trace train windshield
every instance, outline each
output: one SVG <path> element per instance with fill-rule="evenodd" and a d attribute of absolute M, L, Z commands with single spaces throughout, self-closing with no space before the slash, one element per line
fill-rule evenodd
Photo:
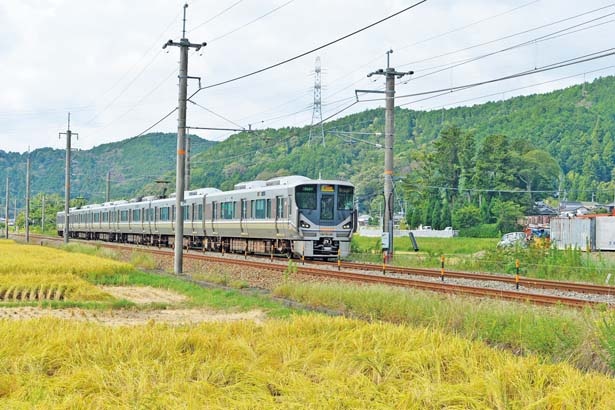
<path fill-rule="evenodd" d="M 315 210 L 317 207 L 317 192 L 316 185 L 301 185 L 296 188 L 296 199 L 297 205 L 300 209 L 304 209 Z"/>
<path fill-rule="evenodd" d="M 353 195 L 354 197 L 354 188 L 347 186 L 338 186 L 338 195 L 337 210 L 353 210 L 354 200 Z"/>

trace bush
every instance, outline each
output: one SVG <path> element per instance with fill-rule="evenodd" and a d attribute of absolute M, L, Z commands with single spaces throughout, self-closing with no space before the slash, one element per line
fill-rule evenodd
<path fill-rule="evenodd" d="M 459 232 L 459 236 L 463 237 L 486 238 L 495 238 L 499 237 L 501 233 L 497 230 L 497 224 L 481 224 L 476 226 L 468 228 L 462 228 Z"/>

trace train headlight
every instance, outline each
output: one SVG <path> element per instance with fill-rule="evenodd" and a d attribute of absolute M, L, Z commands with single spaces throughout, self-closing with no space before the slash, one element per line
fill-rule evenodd
<path fill-rule="evenodd" d="M 350 229 L 352 225 L 352 224 L 353 223 L 349 222 L 342 226 L 343 229 Z"/>
<path fill-rule="evenodd" d="M 311 225 L 303 221 L 301 221 L 300 224 L 301 228 L 305 228 L 306 229 L 311 227 Z"/>

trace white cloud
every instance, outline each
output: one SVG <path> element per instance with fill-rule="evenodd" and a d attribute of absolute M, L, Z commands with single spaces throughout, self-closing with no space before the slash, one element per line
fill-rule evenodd
<path fill-rule="evenodd" d="M 154 123 L 177 104 L 177 47 L 162 53 L 161 46 L 168 39 L 180 38 L 182 1 L 156 0 L 46 0 L 42 1 L 6 0 L 0 6 L 0 149 L 18 151 L 45 146 L 64 147 L 56 134 L 66 129 L 66 112 L 72 111 L 72 128 L 81 135 L 75 146 L 82 148 L 131 137 Z M 276 69 L 234 83 L 200 92 L 194 101 L 236 122 L 259 125 L 261 120 L 282 117 L 262 125 L 275 127 L 302 125 L 311 122 L 310 110 L 291 115 L 311 105 L 315 55 L 321 55 L 323 68 L 323 113 L 325 117 L 343 106 L 330 102 L 354 97 L 354 89 L 379 87 L 383 81 L 370 82 L 365 74 L 386 65 L 385 50 L 394 49 L 390 62 L 396 67 L 415 70 L 415 80 L 398 87 L 398 95 L 494 78 L 611 47 L 614 22 L 484 59 L 419 79 L 429 68 L 500 49 L 615 11 L 613 7 L 573 20 L 498 42 L 422 63 L 410 63 L 537 27 L 606 5 L 596 0 L 583 2 L 547 0 L 507 1 L 472 0 L 464 1 L 431 1 L 344 41 Z M 209 41 L 201 55 L 190 55 L 189 75 L 201 77 L 205 86 L 256 70 L 337 38 L 410 5 L 410 1 L 392 0 L 382 2 L 356 1 L 295 0 L 271 14 L 216 41 L 220 37 L 283 4 L 285 0 L 244 1 L 211 22 L 187 33 L 192 42 Z M 492 93 L 500 93 L 502 97 L 489 97 L 485 100 L 551 90 L 583 81 L 583 76 L 518 91 L 508 90 L 615 64 L 613 57 L 599 61 L 478 88 L 413 104 L 409 107 L 427 109 Z M 190 1 L 187 26 L 190 30 L 235 2 Z M 233 127 L 230 123 L 190 105 L 188 123 L 194 126 Z M 176 128 L 175 114 L 152 130 L 173 132 Z M 418 44 L 413 44 L 481 20 L 486 21 Z M 381 106 L 381 101 L 356 105 L 354 111 Z M 223 132 L 201 132 L 204 137 L 216 139 L 229 135 Z M 611 69 L 585 76 L 585 80 L 615 72 Z M 197 82 L 191 79 L 190 90 L 196 90 Z M 612 16 L 594 23 L 613 20 Z"/>

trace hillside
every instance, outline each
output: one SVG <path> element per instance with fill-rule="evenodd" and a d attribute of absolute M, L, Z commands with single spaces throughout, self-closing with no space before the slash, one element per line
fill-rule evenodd
<path fill-rule="evenodd" d="M 176 134 L 154 133 L 117 142 L 100 145 L 89 150 L 75 150 L 72 154 L 72 170 L 71 193 L 73 198 L 82 197 L 88 202 L 101 202 L 105 196 L 107 172 L 111 171 L 111 198 L 124 198 L 131 197 L 148 182 L 159 178 L 175 169 Z M 31 191 L 33 196 L 39 193 L 54 193 L 64 195 L 64 178 L 65 150 L 44 148 L 31 151 Z M 4 184 L 6 173 L 11 177 L 11 198 L 17 198 L 19 207 L 25 200 L 25 184 L 26 154 L 8 153 L 0 150 L 0 169 L 6 171 L 1 174 L 2 184 L 0 191 L 0 202 L 4 204 L 5 193 Z M 211 148 L 215 143 L 191 135 L 191 150 L 194 155 Z"/>
<path fill-rule="evenodd" d="M 521 191 L 532 185 L 519 175 L 543 158 L 557 163 L 531 187 L 545 192 L 520 198 L 502 198 L 515 201 L 521 210 L 530 208 L 530 200 L 543 199 L 558 192 L 570 200 L 591 200 L 610 202 L 614 196 L 611 171 L 615 166 L 615 141 L 612 131 L 615 127 L 615 77 L 604 77 L 591 82 L 548 93 L 513 98 L 499 102 L 425 112 L 398 108 L 396 112 L 395 165 L 397 197 L 405 200 L 405 209 L 422 209 L 422 216 L 414 219 L 435 226 L 449 226 L 456 207 L 469 201 L 476 207 L 483 206 L 482 222 L 495 222 L 490 202 L 485 205 L 483 199 L 494 195 L 473 195 L 480 189 L 497 189 Z M 356 185 L 362 212 L 370 210 L 376 215 L 381 201 L 383 156 L 384 109 L 373 109 L 341 118 L 326 124 L 325 145 L 318 137 L 309 142 L 309 127 L 292 127 L 238 133 L 218 144 L 193 137 L 192 186 L 230 188 L 237 182 L 292 174 L 349 180 Z M 152 181 L 162 178 L 170 181 L 169 191 L 173 191 L 175 168 L 175 134 L 151 134 L 74 153 L 72 193 L 92 203 L 104 199 L 106 172 L 112 171 L 112 198 L 128 198 L 136 195 L 161 191 L 162 187 Z M 64 180 L 64 151 L 46 148 L 32 151 L 32 193 L 62 193 Z M 0 151 L 0 165 L 9 172 L 13 181 L 11 195 L 21 203 L 24 197 L 25 155 Z M 468 149 L 465 168 L 457 162 L 459 153 L 444 148 L 460 146 L 462 135 Z M 481 173 L 491 173 L 496 167 L 508 173 L 497 181 L 474 177 Z M 435 221 L 425 211 L 440 202 L 449 205 Z M 469 189 L 462 201 L 445 190 Z M 495 136 L 500 136 L 497 153 L 491 152 Z M 442 131 L 452 128 L 451 135 L 443 137 Z M 438 193 L 427 186 L 440 186 Z M 442 155 L 453 155 L 452 163 Z M 524 157 L 525 170 L 518 167 Z M 0 201 L 4 200 L 4 190 L 0 189 Z"/>
<path fill-rule="evenodd" d="M 523 141 L 521 156 L 532 150 L 545 151 L 556 161 L 565 177 L 553 182 L 551 189 L 566 192 L 568 199 L 589 200 L 594 193 L 596 200 L 607 201 L 612 200 L 611 171 L 615 166 L 615 141 L 612 131 L 615 126 L 615 96 L 611 91 L 615 86 L 615 77 L 604 77 L 594 81 L 545 94 L 518 97 L 499 102 L 425 112 L 396 108 L 395 168 L 398 180 L 416 173 L 410 170 L 425 170 L 425 159 L 434 153 L 434 143 L 446 126 L 457 126 L 463 133 L 471 132 L 474 149 L 472 156 L 475 160 L 488 136 L 502 135 L 511 140 L 513 145 Z M 375 108 L 327 123 L 325 147 L 318 138 L 309 145 L 309 127 L 295 128 L 269 129 L 252 133 L 239 133 L 213 147 L 208 153 L 194 158 L 193 180 L 196 185 L 229 188 L 240 180 L 264 179 L 279 175 L 300 174 L 313 177 L 348 179 L 357 185 L 363 211 L 370 207 L 378 209 L 376 197 L 382 192 L 383 151 L 375 144 L 383 144 L 383 138 L 375 133 L 384 132 L 384 110 Z M 403 187 L 399 183 L 396 188 L 401 197 Z M 412 201 L 411 195 L 404 193 L 408 201 Z M 486 183 L 482 188 L 490 188 Z"/>

